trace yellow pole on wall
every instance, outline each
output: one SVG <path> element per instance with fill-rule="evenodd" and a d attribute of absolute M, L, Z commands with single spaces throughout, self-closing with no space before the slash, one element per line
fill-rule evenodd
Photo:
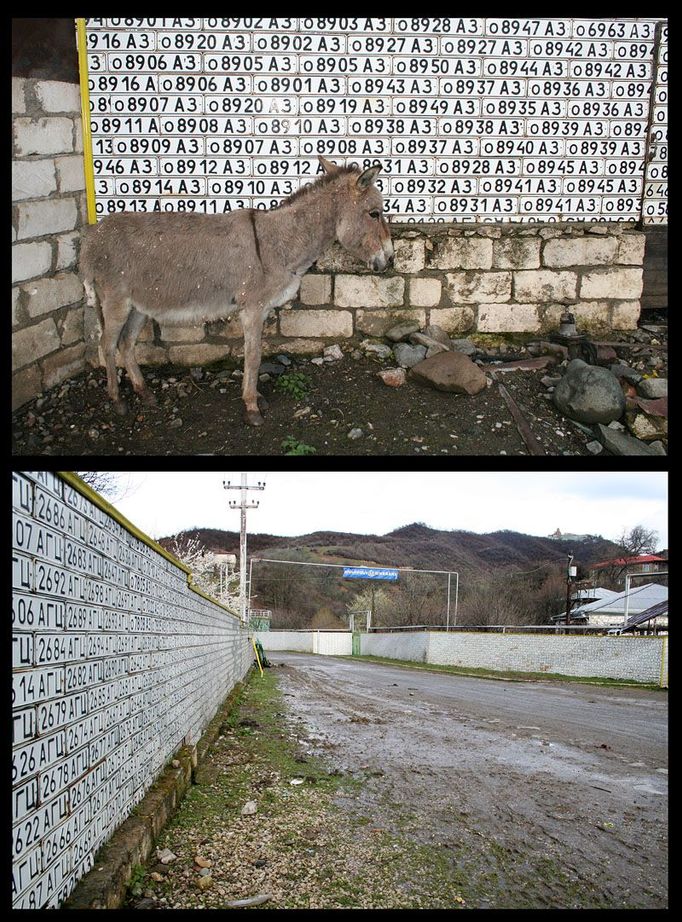
<path fill-rule="evenodd" d="M 77 41 L 80 83 L 84 170 L 86 191 L 87 218 L 89 225 L 97 222 L 96 211 L 95 190 L 90 113 L 87 53 L 86 24 L 84 18 L 76 18 Z"/>

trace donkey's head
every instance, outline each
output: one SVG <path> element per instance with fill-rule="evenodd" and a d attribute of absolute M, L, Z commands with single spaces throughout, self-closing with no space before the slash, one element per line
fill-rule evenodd
<path fill-rule="evenodd" d="M 375 271 L 383 271 L 393 263 L 393 248 L 388 225 L 383 215 L 383 202 L 381 194 L 374 184 L 374 179 L 381 170 L 381 165 L 371 167 L 363 172 L 341 170 L 323 157 L 319 157 L 320 163 L 328 174 L 343 173 L 342 184 L 338 187 L 343 190 L 343 195 L 338 195 L 336 232 L 337 240 L 349 253 L 367 264 L 369 268 Z"/>

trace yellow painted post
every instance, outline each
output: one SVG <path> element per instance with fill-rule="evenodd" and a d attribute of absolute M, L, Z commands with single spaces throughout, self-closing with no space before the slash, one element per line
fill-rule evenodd
<path fill-rule="evenodd" d="M 84 18 L 76 18 L 76 24 L 80 85 L 83 146 L 84 173 L 86 189 L 87 219 L 89 224 L 95 224 L 97 220 L 96 213 L 95 186 L 91 130 L 87 54 L 86 22 Z"/>

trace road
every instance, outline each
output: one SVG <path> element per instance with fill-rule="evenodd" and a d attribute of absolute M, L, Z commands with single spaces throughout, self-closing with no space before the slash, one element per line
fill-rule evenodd
<path fill-rule="evenodd" d="M 667 906 L 667 694 L 663 692 L 538 681 L 519 683 L 449 675 L 340 658 L 288 653 L 270 653 L 293 722 L 303 743 L 342 770 L 363 779 L 357 795 L 345 798 L 344 806 L 452 854 L 452 870 L 474 883 L 482 907 L 661 908 Z"/>

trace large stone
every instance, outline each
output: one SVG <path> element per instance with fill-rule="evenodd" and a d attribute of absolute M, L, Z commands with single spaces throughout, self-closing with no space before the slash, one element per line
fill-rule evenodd
<path fill-rule="evenodd" d="M 663 397 L 667 397 L 668 389 L 668 382 L 666 378 L 648 378 L 640 381 L 637 388 L 639 394 L 643 397 L 650 399 L 655 399 Z"/>
<path fill-rule="evenodd" d="M 589 365 L 578 358 L 569 363 L 566 373 L 555 389 L 553 399 L 557 409 L 567 417 L 585 423 L 608 423 L 621 417 L 625 409 L 625 399 L 617 378 L 608 369 Z"/>
<path fill-rule="evenodd" d="M 403 305 L 404 298 L 405 280 L 397 276 L 387 278 L 373 276 L 337 275 L 335 283 L 335 290 L 334 303 L 340 307 L 361 307 L 366 308 L 379 307 L 394 307 Z"/>
<path fill-rule="evenodd" d="M 492 268 L 493 246 L 492 240 L 486 239 L 460 238 L 452 238 L 448 237 L 438 243 L 435 251 L 431 258 L 429 268 L 442 269 L 463 269 L 467 270 L 478 269 L 488 270 Z"/>
<path fill-rule="evenodd" d="M 384 336 L 392 342 L 399 342 L 405 339 L 410 334 L 418 331 L 421 325 L 415 321 L 406 321 L 393 326 L 385 332 Z"/>
<path fill-rule="evenodd" d="M 548 241 L 544 246 L 543 255 L 543 264 L 548 267 L 558 268 L 572 266 L 588 266 L 613 263 L 616 256 L 618 243 L 615 237 L 599 238 L 582 237 L 571 239 L 557 239 Z"/>
<path fill-rule="evenodd" d="M 487 379 L 482 370 L 467 356 L 459 352 L 444 352 L 426 359 L 412 368 L 410 374 L 415 380 L 443 391 L 473 395 L 485 389 L 487 385 Z"/>
<path fill-rule="evenodd" d="M 637 438 L 643 441 L 648 442 L 668 437 L 668 433 L 667 418 L 663 416 L 658 416 L 643 412 L 636 412 L 634 413 L 628 413 L 626 418 L 628 427 L 633 435 Z"/>
<path fill-rule="evenodd" d="M 655 455 L 661 455 L 659 451 L 640 440 L 619 431 L 610 428 L 602 424 L 597 424 L 596 428 L 599 439 L 605 448 L 615 455 L 632 456 Z"/>
<path fill-rule="evenodd" d="M 410 368 L 424 360 L 426 353 L 426 347 L 422 345 L 412 345 L 405 343 L 398 343 L 393 348 L 393 353 L 398 364 L 404 368 Z"/>

